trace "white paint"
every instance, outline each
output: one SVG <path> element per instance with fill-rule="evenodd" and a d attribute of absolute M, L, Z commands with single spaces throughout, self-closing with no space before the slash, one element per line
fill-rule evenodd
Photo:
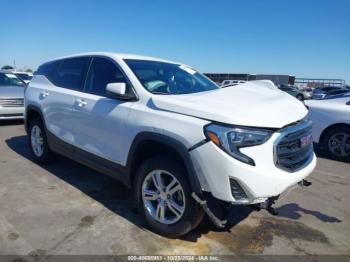
<path fill-rule="evenodd" d="M 94 55 L 106 57 L 116 62 L 128 77 L 138 97 L 138 101 L 125 101 L 67 89 L 55 86 L 43 76 L 35 76 L 29 85 L 25 94 L 25 105 L 38 105 L 43 113 L 47 127 L 54 135 L 67 142 L 84 150 L 122 165 L 126 165 L 129 152 L 132 143 L 138 134 L 145 131 L 164 135 L 174 139 L 189 148 L 205 139 L 203 127 L 213 121 L 233 125 L 259 127 L 280 128 L 302 119 L 306 116 L 307 111 L 303 104 L 296 99 L 283 92 L 271 87 L 271 83 L 245 83 L 238 86 L 198 93 L 182 95 L 156 95 L 149 92 L 144 88 L 124 61 L 124 59 L 141 59 L 168 62 L 164 60 L 141 56 L 106 53 L 89 53 L 81 55 L 88 56 Z M 229 202 L 234 201 L 230 191 L 229 176 L 237 179 L 252 198 L 261 199 L 277 195 L 307 176 L 314 169 L 316 161 L 315 156 L 310 163 L 302 169 L 293 173 L 286 172 L 274 166 L 273 153 L 273 144 L 279 135 L 276 131 L 268 141 L 261 145 L 242 149 L 243 153 L 254 159 L 256 166 L 251 166 L 238 161 L 211 142 L 206 143 L 198 147 L 190 153 L 197 170 L 202 175 L 201 181 L 206 180 L 209 188 L 214 197 Z M 192 69 L 185 67 L 185 71 L 193 73 Z M 43 92 L 49 93 L 44 97 Z"/>
<path fill-rule="evenodd" d="M 306 100 L 305 103 L 309 108 L 309 117 L 313 122 L 312 134 L 313 136 L 314 142 L 319 143 L 321 135 L 326 128 L 332 125 L 341 123 L 350 125 L 350 105 L 345 104 L 350 101 L 350 94 L 341 98 L 326 99 L 320 100 Z"/>

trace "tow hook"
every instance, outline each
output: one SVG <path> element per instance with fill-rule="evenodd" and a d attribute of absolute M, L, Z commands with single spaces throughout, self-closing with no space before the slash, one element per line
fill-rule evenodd
<path fill-rule="evenodd" d="M 260 204 L 259 203 L 259 208 L 262 209 L 263 209 L 267 210 L 270 214 L 274 216 L 278 215 L 278 211 L 271 205 L 274 205 L 277 200 L 278 200 L 279 196 L 274 196 L 276 197 L 271 197 L 269 198 L 264 202 Z"/>
<path fill-rule="evenodd" d="M 312 185 L 312 182 L 308 181 L 304 179 L 302 180 L 297 184 L 300 186 L 304 187 L 308 187 Z"/>
<path fill-rule="evenodd" d="M 253 205 L 253 207 L 255 210 L 259 210 L 264 209 L 274 216 L 278 215 L 278 212 L 273 206 L 278 199 L 279 198 L 279 194 L 278 196 L 268 198 L 266 201 L 257 205 Z M 312 182 L 311 182 L 304 179 L 299 182 L 298 181 L 298 185 L 304 187 L 308 187 L 312 185 Z"/>
<path fill-rule="evenodd" d="M 200 199 L 199 196 L 197 196 L 195 192 L 191 192 L 193 193 L 191 194 L 194 200 L 200 204 L 200 205 L 206 213 L 210 219 L 214 224 L 216 227 L 221 228 L 225 228 L 226 224 L 227 224 L 227 220 L 221 220 L 209 209 L 207 201 L 205 200 Z"/>

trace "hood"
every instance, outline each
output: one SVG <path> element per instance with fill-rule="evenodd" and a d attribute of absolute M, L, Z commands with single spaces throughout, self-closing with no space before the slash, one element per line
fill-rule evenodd
<path fill-rule="evenodd" d="M 24 93 L 25 87 L 23 86 L 0 86 L 0 98 L 24 98 Z"/>
<path fill-rule="evenodd" d="M 229 87 L 211 91 L 191 94 L 179 95 L 154 95 L 151 100 L 157 109 L 169 111 L 223 123 L 236 125 L 260 127 L 279 128 L 302 119 L 307 115 L 307 110 L 303 104 L 295 98 L 284 92 L 270 86 L 257 83 L 251 83 L 247 83 L 238 85 L 233 87 Z"/>

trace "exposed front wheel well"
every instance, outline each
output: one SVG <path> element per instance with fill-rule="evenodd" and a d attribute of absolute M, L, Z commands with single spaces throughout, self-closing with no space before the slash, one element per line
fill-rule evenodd
<path fill-rule="evenodd" d="M 43 120 L 40 113 L 36 110 L 32 109 L 28 109 L 26 112 L 25 121 L 25 127 L 27 132 L 28 132 L 30 123 L 31 123 L 33 119 L 37 118 Z"/>
<path fill-rule="evenodd" d="M 131 181 L 131 185 L 134 185 L 137 170 L 145 160 L 149 159 L 156 156 L 168 156 L 174 159 L 180 163 L 186 168 L 186 166 L 179 153 L 172 147 L 168 145 L 161 142 L 150 140 L 146 140 L 139 143 L 137 147 L 133 153 L 133 156 L 130 165 L 130 169 L 129 169 Z"/>

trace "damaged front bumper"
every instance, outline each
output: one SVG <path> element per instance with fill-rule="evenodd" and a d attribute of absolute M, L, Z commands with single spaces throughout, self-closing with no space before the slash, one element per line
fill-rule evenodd
<path fill-rule="evenodd" d="M 216 199 L 212 195 L 208 193 L 203 194 L 199 197 L 194 191 L 192 194 L 193 199 L 201 206 L 208 216 L 214 225 L 219 228 L 225 228 L 228 222 L 229 209 L 233 205 L 237 205 L 237 202 L 233 203 L 230 203 Z M 258 203 L 252 203 L 248 204 L 253 210 L 258 211 L 264 209 L 273 216 L 278 215 L 278 211 L 274 207 L 275 202 L 280 198 L 280 195 L 267 198 L 262 202 Z M 311 186 L 312 183 L 304 179 L 296 184 L 296 186 L 307 187 Z M 243 205 L 247 205 L 244 202 Z"/>

